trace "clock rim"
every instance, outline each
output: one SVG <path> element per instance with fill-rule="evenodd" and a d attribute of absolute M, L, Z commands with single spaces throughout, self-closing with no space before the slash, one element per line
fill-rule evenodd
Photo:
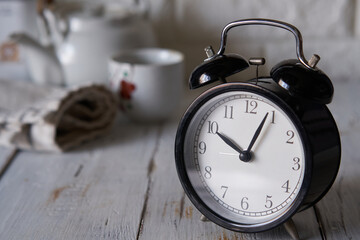
<path fill-rule="evenodd" d="M 175 143 L 175 161 L 178 176 L 185 192 L 195 207 L 207 218 L 217 224 L 232 231 L 247 232 L 259 232 L 268 230 L 280 225 L 290 219 L 300 208 L 309 190 L 311 180 L 312 166 L 312 153 L 308 137 L 300 119 L 291 107 L 280 97 L 275 93 L 261 86 L 249 83 L 226 83 L 216 86 L 206 91 L 196 98 L 188 108 L 182 118 L 177 131 Z M 221 216 L 212 210 L 202 201 L 192 185 L 186 171 L 183 151 L 184 149 L 185 136 L 190 123 L 197 111 L 210 99 L 224 93 L 233 91 L 246 91 L 250 93 L 255 93 L 268 99 L 281 108 L 293 123 L 297 130 L 300 136 L 304 150 L 304 161 L 305 165 L 303 181 L 299 191 L 295 200 L 289 208 L 281 215 L 275 218 L 275 220 L 254 224 L 243 224 L 232 221 Z"/>

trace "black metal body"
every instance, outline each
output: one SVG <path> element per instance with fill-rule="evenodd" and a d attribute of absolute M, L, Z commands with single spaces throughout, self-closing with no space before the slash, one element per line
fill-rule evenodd
<path fill-rule="evenodd" d="M 194 89 L 217 81 L 225 79 L 227 77 L 246 69 L 249 65 L 247 61 L 240 56 L 236 54 L 230 54 L 226 55 L 221 55 L 213 59 L 206 61 L 202 64 L 197 67 L 191 74 L 189 84 L 190 89 Z"/>
<path fill-rule="evenodd" d="M 316 102 L 322 104 L 329 104 L 332 100 L 334 90 L 331 81 L 326 74 L 319 69 L 313 70 L 307 68 L 297 60 L 292 59 L 290 60 L 286 60 L 279 63 L 272 68 L 270 75 L 274 81 L 287 90 L 290 95 L 303 101 L 307 101 Z"/>
<path fill-rule="evenodd" d="M 297 212 L 312 206 L 324 196 L 334 182 L 339 168 L 341 151 L 340 139 L 338 130 L 335 122 L 328 108 L 323 104 L 306 101 L 292 96 L 284 89 L 275 83 L 273 79 L 269 78 L 263 78 L 259 80 L 257 85 L 250 83 L 228 83 L 217 86 L 207 91 L 200 96 L 193 102 L 184 115 L 179 125 L 176 137 L 175 146 L 175 156 L 177 172 L 185 192 L 197 209 L 209 219 L 217 224 L 233 231 L 248 232 L 258 232 L 268 230 L 277 226 L 288 220 L 291 216 Z M 305 150 L 305 173 L 303 182 L 297 198 L 289 210 L 280 217 L 273 221 L 265 223 L 249 225 L 249 224 L 233 222 L 220 216 L 214 212 L 200 199 L 190 182 L 185 168 L 184 149 L 184 139 L 190 122 L 194 115 L 201 106 L 210 99 L 222 93 L 232 91 L 237 91 L 240 90 L 256 93 L 270 99 L 286 112 L 296 126 L 300 134 Z"/>

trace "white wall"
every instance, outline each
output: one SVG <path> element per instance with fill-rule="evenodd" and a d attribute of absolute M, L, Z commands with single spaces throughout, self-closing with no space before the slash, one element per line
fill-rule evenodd
<path fill-rule="evenodd" d="M 149 16 L 153 23 L 161 45 L 178 49 L 186 53 L 188 73 L 206 57 L 202 49 L 208 45 L 212 45 L 216 51 L 219 46 L 221 29 L 229 22 L 245 18 L 270 18 L 288 22 L 296 26 L 303 34 L 305 56 L 309 59 L 313 53 L 319 54 L 322 59 L 317 66 L 326 72 L 333 81 L 360 81 L 360 70 L 358 58 L 360 57 L 360 0 L 304 0 L 300 1 L 290 0 L 276 0 L 272 1 L 262 0 L 150 0 L 150 11 Z M 236 52 L 248 58 L 254 56 L 265 56 L 267 63 L 263 70 L 264 74 L 274 65 L 281 60 L 296 57 L 295 50 L 295 41 L 291 33 L 269 27 L 257 26 L 251 27 L 247 26 L 230 30 L 227 52 Z"/>

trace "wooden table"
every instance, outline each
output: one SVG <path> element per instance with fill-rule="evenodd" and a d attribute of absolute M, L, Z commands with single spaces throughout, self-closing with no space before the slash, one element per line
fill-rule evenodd
<path fill-rule="evenodd" d="M 156 125 L 137 125 L 119 121 L 112 132 L 107 136 L 68 153 L 60 154 L 40 153 L 0 148 L 0 239 L 178 239 L 291 239 L 283 226 L 270 231 L 256 234 L 244 234 L 228 231 L 210 222 L 200 222 L 200 215 L 185 195 L 177 176 L 174 161 L 174 139 L 180 114 L 167 123 Z M 334 101 L 329 107 L 333 112 L 341 132 L 343 153 L 340 171 L 335 183 L 330 191 L 316 206 L 298 214 L 293 218 L 302 239 L 360 239 L 360 144 L 360 82 L 343 82 L 335 85 L 335 94 Z"/>

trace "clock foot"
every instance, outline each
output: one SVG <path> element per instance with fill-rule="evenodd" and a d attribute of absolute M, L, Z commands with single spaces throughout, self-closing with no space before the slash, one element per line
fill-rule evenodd
<path fill-rule="evenodd" d="M 300 238 L 297 230 L 295 224 L 291 218 L 286 222 L 285 221 L 284 226 L 289 235 L 293 238 L 292 239 L 296 240 L 300 240 Z"/>
<path fill-rule="evenodd" d="M 203 215 L 201 215 L 200 220 L 204 222 L 208 222 L 209 220 Z"/>

